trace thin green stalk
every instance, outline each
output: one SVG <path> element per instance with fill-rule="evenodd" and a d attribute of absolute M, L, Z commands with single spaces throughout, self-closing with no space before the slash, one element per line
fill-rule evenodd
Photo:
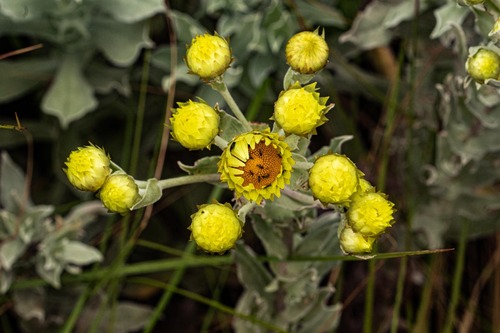
<path fill-rule="evenodd" d="M 141 82 L 139 98 L 137 109 L 137 115 L 135 121 L 135 129 L 134 138 L 133 142 L 129 168 L 131 174 L 135 174 L 136 172 L 139 159 L 139 155 L 142 135 L 143 125 L 146 106 L 147 92 L 147 86 L 149 78 L 149 71 L 151 55 L 151 50 L 147 49 L 144 54 L 144 58 L 142 70 Z"/>
<path fill-rule="evenodd" d="M 215 290 L 211 293 L 211 298 L 216 301 L 219 302 L 223 289 L 224 288 L 220 286 L 224 286 L 226 282 L 229 275 L 230 270 L 226 269 L 222 270 L 221 274 L 216 282 Z M 204 317 L 202 325 L 199 332 L 210 332 L 210 327 L 214 319 L 215 315 L 217 311 L 214 307 L 210 307 Z"/>
<path fill-rule="evenodd" d="M 178 177 L 174 178 L 159 180 L 157 185 L 163 190 L 168 188 L 180 186 L 190 184 L 204 182 L 220 182 L 220 174 L 199 174 L 197 175 L 191 175 Z"/>
<path fill-rule="evenodd" d="M 252 127 L 245 116 L 236 103 L 223 80 L 219 81 L 212 84 L 211 85 L 212 88 L 220 93 L 235 116 L 243 125 L 247 131 L 252 131 Z"/>
<path fill-rule="evenodd" d="M 178 288 L 169 284 L 149 278 L 135 278 L 130 280 L 131 283 L 147 284 L 158 287 L 166 289 L 170 289 L 175 293 L 191 299 L 198 302 L 215 308 L 218 310 L 243 319 L 259 325 L 262 327 L 272 331 L 272 332 L 287 333 L 286 331 L 270 323 L 260 320 L 253 316 L 237 312 L 231 307 L 222 304 L 214 300 L 204 297 L 200 295 L 187 290 Z"/>
<path fill-rule="evenodd" d="M 214 140 L 214 144 L 220 148 L 222 150 L 223 150 L 227 147 L 228 143 L 228 142 L 221 137 L 217 135 Z"/>
<path fill-rule="evenodd" d="M 369 260 L 368 264 L 369 270 L 368 280 L 366 288 L 365 299 L 363 330 L 363 333 L 371 333 L 373 330 L 373 320 L 374 298 L 375 289 L 376 273 L 376 268 L 374 260 Z"/>
<path fill-rule="evenodd" d="M 59 333 L 69 333 L 73 332 L 74 327 L 77 321 L 80 317 L 80 315 L 83 310 L 85 306 L 87 301 L 93 292 L 94 288 L 87 286 L 76 302 L 70 315 L 66 320 L 64 325 Z"/>
<path fill-rule="evenodd" d="M 266 95 L 266 92 L 271 82 L 271 81 L 268 77 L 261 85 L 254 95 L 251 102 L 247 109 L 246 115 L 247 114 L 246 118 L 250 121 L 254 121 L 258 119 L 257 118 L 261 110 L 260 109 L 262 105 L 264 99 Z"/>
<path fill-rule="evenodd" d="M 391 333 L 397 333 L 398 329 L 400 313 L 401 306 L 403 297 L 404 285 L 408 261 L 408 257 L 403 257 L 400 262 L 396 291 L 396 296 L 394 304 L 394 308 L 392 317 L 391 326 Z"/>
<path fill-rule="evenodd" d="M 152 314 L 148 323 L 144 329 L 143 333 L 150 333 L 155 328 L 156 324 L 162 315 L 165 308 L 168 304 L 173 295 L 173 289 L 165 289 L 165 290 L 161 298 L 158 302 Z M 185 271 L 186 267 L 181 265 L 174 273 L 170 281 L 170 285 L 176 287 L 181 281 Z M 185 250 L 185 255 L 189 256 L 193 253 L 196 247 L 194 242 L 189 242 Z"/>
<path fill-rule="evenodd" d="M 431 298 L 434 278 L 433 273 L 437 271 L 438 261 L 439 260 L 437 256 L 432 256 L 430 260 L 429 266 L 426 273 L 425 285 L 421 294 L 421 301 L 417 312 L 417 316 L 414 328 L 413 328 L 412 332 L 417 333 L 424 333 L 428 332 L 428 318 L 430 311 L 431 303 L 432 299 Z"/>
<path fill-rule="evenodd" d="M 452 287 L 450 300 L 446 319 L 444 328 L 442 332 L 445 333 L 451 333 L 453 330 L 456 317 L 456 311 L 460 297 L 461 288 L 463 271 L 465 262 L 465 251 L 467 243 L 468 229 L 468 221 L 465 221 L 462 225 L 458 247 L 457 251 L 457 255 L 455 269 L 453 277 Z"/>

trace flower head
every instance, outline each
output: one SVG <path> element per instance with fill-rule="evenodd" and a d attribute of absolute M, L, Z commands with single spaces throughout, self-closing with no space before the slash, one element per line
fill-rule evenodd
<path fill-rule="evenodd" d="M 319 29 L 317 29 L 313 32 L 306 31 L 295 34 L 288 42 L 285 49 L 287 62 L 292 69 L 301 74 L 313 74 L 325 67 L 328 61 L 329 49 L 323 35 L 319 35 Z"/>
<path fill-rule="evenodd" d="M 285 132 L 302 136 L 310 134 L 316 134 L 316 128 L 325 123 L 328 119 L 324 116 L 334 105 L 326 106 L 327 97 L 321 97 L 316 91 L 316 82 L 303 87 L 296 83 L 287 90 L 281 92 L 274 106 L 274 119 Z"/>
<path fill-rule="evenodd" d="M 100 189 L 108 176 L 111 172 L 109 156 L 100 148 L 91 144 L 88 146 L 80 147 L 76 150 L 71 152 L 66 161 L 65 164 L 67 168 L 63 169 L 67 176 L 71 184 L 79 190 L 95 192 Z"/>
<path fill-rule="evenodd" d="M 330 154 L 319 157 L 315 162 L 309 173 L 309 186 L 314 197 L 324 203 L 341 204 L 345 204 L 349 202 L 351 195 L 357 191 L 359 182 L 359 178 L 363 175 L 356 167 L 354 163 L 345 155 L 335 154 Z"/>
<path fill-rule="evenodd" d="M 343 252 L 347 254 L 357 254 L 370 253 L 372 250 L 373 244 L 377 237 L 366 236 L 360 233 L 356 232 L 348 226 L 344 226 L 339 234 L 340 246 Z"/>
<path fill-rule="evenodd" d="M 378 192 L 368 192 L 360 196 L 355 196 L 347 212 L 347 218 L 349 226 L 355 231 L 367 236 L 376 236 L 384 232 L 386 228 L 391 226 L 394 222 L 393 214 L 395 212 L 393 203 L 386 199 L 386 195 Z"/>
<path fill-rule="evenodd" d="M 111 212 L 119 213 L 123 215 L 129 212 L 132 206 L 139 200 L 139 194 L 138 187 L 132 177 L 126 174 L 118 173 L 109 176 L 103 185 L 98 195 L 106 208 Z"/>
<path fill-rule="evenodd" d="M 196 36 L 188 47 L 186 52 L 185 61 L 191 73 L 199 76 L 203 80 L 209 81 L 223 74 L 229 66 L 232 60 L 231 51 L 227 40 L 217 34 L 213 35 L 207 34 Z"/>
<path fill-rule="evenodd" d="M 220 160 L 218 164 L 218 170 L 221 175 L 221 181 L 227 182 L 229 188 L 235 191 L 238 197 L 242 195 L 248 200 L 258 202 L 264 199 L 274 200 L 274 196 L 280 196 L 280 191 L 289 183 L 294 162 L 288 144 L 281 139 L 278 134 L 270 132 L 269 128 L 262 131 L 254 131 L 237 136 L 231 141 L 223 152 Z"/>
<path fill-rule="evenodd" d="M 191 216 L 192 222 L 189 228 L 191 231 L 191 237 L 202 250 L 211 253 L 217 253 L 221 254 L 234 247 L 235 243 L 242 235 L 242 223 L 235 212 L 229 204 L 214 203 L 201 205 L 196 213 Z"/>
<path fill-rule="evenodd" d="M 470 76 L 479 83 L 484 83 L 485 80 L 489 79 L 493 79 L 497 80 L 500 75 L 500 56 L 494 51 L 490 49 L 484 48 L 479 48 L 475 53 L 469 56 L 466 62 L 466 69 Z"/>
<path fill-rule="evenodd" d="M 219 130 L 220 117 L 218 112 L 204 101 L 196 102 L 190 101 L 183 103 L 178 103 L 178 108 L 173 110 L 173 115 L 170 119 L 172 131 L 172 137 L 179 142 L 186 148 L 194 150 L 209 148 Z"/>

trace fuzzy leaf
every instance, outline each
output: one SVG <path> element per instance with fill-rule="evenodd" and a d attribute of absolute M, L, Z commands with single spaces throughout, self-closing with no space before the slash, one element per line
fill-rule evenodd
<path fill-rule="evenodd" d="M 49 4 L 47 1 L 37 0 L 0 0 L 0 12 L 5 15 L 16 21 L 29 20 L 33 19 L 42 15 L 46 11 Z"/>
<path fill-rule="evenodd" d="M 260 216 L 256 215 L 252 218 L 252 225 L 255 232 L 259 238 L 263 245 L 266 250 L 267 255 L 281 259 L 285 259 L 288 255 L 288 250 L 285 244 L 283 243 L 281 233 L 279 229 L 275 227 L 271 221 L 267 221 L 263 219 Z"/>
<path fill-rule="evenodd" d="M 93 23 L 91 31 L 94 40 L 97 46 L 111 62 L 118 66 L 129 66 L 136 60 L 143 48 L 152 47 L 152 42 L 148 37 L 148 32 L 147 25 L 141 22 L 135 23 L 126 23 L 114 21 L 107 19 L 102 19 Z"/>
<path fill-rule="evenodd" d="M 61 61 L 61 65 L 57 73 L 54 81 L 42 101 L 42 108 L 46 113 L 57 116 L 63 127 L 67 127 L 69 123 L 82 117 L 97 106 L 97 101 L 94 96 L 93 89 L 84 77 L 82 71 L 83 63 L 76 54 L 66 54 Z"/>
<path fill-rule="evenodd" d="M 13 281 L 13 272 L 11 271 L 7 271 L 0 269 L 0 292 L 1 294 L 5 294 L 9 289 Z"/>
<path fill-rule="evenodd" d="M 2 152 L 1 156 L 0 173 L 0 201 L 6 210 L 13 213 L 17 212 L 19 208 L 19 204 L 23 204 L 30 207 L 32 204 L 30 199 L 25 203 L 25 179 L 23 171 L 15 164 L 6 152 Z"/>
<path fill-rule="evenodd" d="M 163 3 L 163 0 L 108 0 L 104 1 L 98 1 L 99 6 L 119 21 L 129 23 L 140 21 L 150 17 L 165 10 Z"/>
<path fill-rule="evenodd" d="M 186 165 L 181 162 L 178 162 L 179 167 L 184 171 L 190 175 L 199 174 L 210 174 L 217 173 L 217 164 L 220 158 L 219 156 L 209 156 L 198 159 L 193 166 Z"/>
<path fill-rule="evenodd" d="M 465 18 L 470 12 L 467 8 L 459 7 L 455 1 L 450 1 L 445 5 L 435 11 L 434 13 L 436 20 L 436 25 L 431 33 L 430 38 L 437 38 L 441 36 L 452 28 L 452 26 L 460 26 Z"/>
<path fill-rule="evenodd" d="M 5 239 L 0 246 L 0 264 L 1 268 L 6 270 L 10 270 L 17 260 L 24 252 L 27 246 L 20 238 L 16 238 L 6 241 Z"/>
<path fill-rule="evenodd" d="M 339 303 L 331 305 L 327 305 L 333 291 L 331 288 L 321 288 L 315 305 L 308 314 L 301 322 L 300 329 L 296 332 L 301 333 L 318 333 L 335 331 L 339 324 L 343 306 Z"/>
<path fill-rule="evenodd" d="M 237 243 L 235 253 L 234 251 L 235 261 L 237 264 L 237 273 L 239 280 L 245 287 L 249 291 L 257 293 L 262 298 L 267 299 L 270 295 L 264 289 L 271 283 L 272 279 L 271 275 L 257 259 L 254 252 L 247 246 Z"/>
<path fill-rule="evenodd" d="M 220 131 L 220 136 L 225 140 L 229 142 L 236 136 L 242 133 L 246 132 L 244 127 L 239 120 L 225 112 L 220 112 L 220 126 L 219 124 Z"/>
<path fill-rule="evenodd" d="M 140 189 L 139 194 L 141 195 L 141 199 L 131 207 L 131 210 L 135 210 L 155 203 L 162 197 L 162 189 L 159 187 L 157 178 L 151 178 L 147 180 L 146 189 Z"/>
<path fill-rule="evenodd" d="M 0 102 L 5 102 L 18 97 L 29 91 L 52 76 L 56 63 L 50 59 L 31 59 L 29 60 L 24 60 L 10 61 L 2 60 L 0 63 L 0 71 L 2 74 L 0 77 Z"/>
<path fill-rule="evenodd" d="M 103 257 L 101 253 L 95 248 L 85 244 L 78 241 L 67 241 L 62 244 L 61 260 L 67 263 L 79 265 L 85 265 L 96 262 L 102 261 Z"/>

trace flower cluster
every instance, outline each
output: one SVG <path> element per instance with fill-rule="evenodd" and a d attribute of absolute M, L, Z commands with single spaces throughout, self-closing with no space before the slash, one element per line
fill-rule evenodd
<path fill-rule="evenodd" d="M 346 210 L 344 219 L 339 229 L 339 237 L 342 250 L 346 253 L 355 254 L 368 253 L 372 251 L 372 246 L 377 237 L 385 232 L 386 228 L 391 226 L 394 222 L 394 204 L 388 200 L 386 195 L 375 191 L 374 187 L 365 179 L 363 174 L 347 156 L 338 154 L 329 154 L 317 158 L 309 173 L 309 184 L 312 194 L 325 205 L 331 204 Z"/>
<path fill-rule="evenodd" d="M 137 201 L 139 198 L 139 192 L 138 187 L 132 177 L 125 174 L 120 170 L 116 172 L 112 172 L 111 166 L 111 159 L 102 148 L 90 144 L 90 146 L 80 147 L 76 150 L 71 152 L 65 163 L 66 167 L 64 170 L 70 183 L 76 188 L 82 191 L 96 192 L 105 207 L 111 212 L 126 214 Z"/>
<path fill-rule="evenodd" d="M 304 194 L 311 200 L 318 199 L 324 207 L 331 206 L 343 216 L 344 223 L 340 226 L 338 234 L 344 253 L 370 253 L 374 240 L 393 223 L 393 205 L 383 193 L 379 193 L 364 179 L 364 175 L 346 155 L 332 153 L 316 158 L 312 166 L 304 152 L 299 153 L 299 142 L 307 144 L 318 128 L 327 121 L 326 114 L 334 107 L 333 103 L 327 104 L 329 97 L 320 96 L 315 82 L 309 83 L 313 76 L 327 65 L 329 50 L 324 38 L 317 30 L 313 32 L 301 32 L 292 37 L 286 45 L 286 56 L 289 69 L 284 81 L 284 89 L 274 102 L 273 126 L 249 123 L 230 95 L 223 79 L 223 75 L 233 60 L 228 41 L 217 34 L 196 36 L 188 46 L 185 58 L 189 71 L 222 95 L 235 117 L 227 115 L 216 106 L 212 107 L 202 100 L 181 102 L 172 111 L 168 126 L 173 139 L 189 150 L 201 150 L 215 145 L 221 149 L 217 164 L 209 170 L 217 170 L 216 174 L 195 174 L 177 179 L 137 181 L 112 162 L 102 149 L 91 145 L 72 152 L 68 158 L 65 171 L 71 183 L 80 190 L 95 192 L 108 210 L 122 214 L 154 202 L 160 198 L 163 189 L 184 184 L 191 179 L 198 181 L 210 181 L 219 180 L 234 192 L 236 210 L 228 203 L 212 203 L 200 205 L 197 212 L 191 215 L 191 237 L 202 251 L 221 254 L 234 247 L 237 240 L 241 238 L 245 215 L 255 207 L 280 197 L 286 186 L 291 184 L 294 168 L 302 168 L 308 176 L 309 193 Z M 222 125 L 224 116 L 235 124 L 229 131 Z M 296 155 L 302 163 L 295 162 Z"/>

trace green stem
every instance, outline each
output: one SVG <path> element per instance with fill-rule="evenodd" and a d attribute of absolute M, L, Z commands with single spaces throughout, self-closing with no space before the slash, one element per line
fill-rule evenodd
<path fill-rule="evenodd" d="M 174 293 L 172 288 L 166 288 L 161 298 L 158 302 L 154 310 L 146 327 L 144 328 L 143 333 L 148 333 L 152 332 L 156 325 L 156 324 L 162 315 L 165 308 L 168 304 Z M 183 266 L 179 266 L 173 275 L 169 284 L 174 287 L 177 287 L 181 281 L 185 271 L 187 267 Z M 187 246 L 184 255 L 184 257 L 188 256 L 194 253 L 195 247 L 195 242 L 190 242 Z"/>
<path fill-rule="evenodd" d="M 391 333 L 397 333 L 398 330 L 400 311 L 403 297 L 404 285 L 407 267 L 408 257 L 403 257 L 401 260 L 398 275 L 396 295 L 393 313 L 391 325 Z"/>
<path fill-rule="evenodd" d="M 369 273 L 368 280 L 366 288 L 364 314 L 363 333 L 369 333 L 373 332 L 373 316 L 374 304 L 375 288 L 376 272 L 375 261 L 371 259 L 368 264 L 369 269 Z"/>
<path fill-rule="evenodd" d="M 212 88 L 220 93 L 235 116 L 243 125 L 248 132 L 253 130 L 250 124 L 238 106 L 227 88 L 226 83 L 222 80 L 211 84 Z"/>
<path fill-rule="evenodd" d="M 228 143 L 227 141 L 218 135 L 217 135 L 214 140 L 214 144 L 220 148 L 222 150 L 223 150 L 227 147 Z"/>
<path fill-rule="evenodd" d="M 217 172 L 216 174 L 202 174 L 182 176 L 174 178 L 159 180 L 157 185 L 163 190 L 170 188 L 184 185 L 197 183 L 204 182 L 220 182 L 220 176 Z"/>
<path fill-rule="evenodd" d="M 302 169 L 307 170 L 311 168 L 315 164 L 311 162 L 295 162 L 295 164 L 293 166 L 294 169 Z"/>
<path fill-rule="evenodd" d="M 457 252 L 456 264 L 454 273 L 452 287 L 450 303 L 449 303 L 447 316 L 443 333 L 451 333 L 453 330 L 456 314 L 456 310 L 459 302 L 461 291 L 462 275 L 464 267 L 465 259 L 465 251 L 467 242 L 468 228 L 468 221 L 465 221 L 462 226 L 461 231 Z"/>

